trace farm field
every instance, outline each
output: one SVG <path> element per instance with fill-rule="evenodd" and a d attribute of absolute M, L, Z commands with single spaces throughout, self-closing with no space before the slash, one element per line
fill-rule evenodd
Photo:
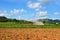
<path fill-rule="evenodd" d="M 0 40 L 60 40 L 60 29 L 58 28 L 0 28 Z"/>
<path fill-rule="evenodd" d="M 27 24 L 21 24 L 17 22 L 0 22 L 0 28 L 60 28 L 60 24 L 54 24 L 44 23 L 46 24 L 42 26 L 40 25 L 41 26 L 37 25 Z"/>

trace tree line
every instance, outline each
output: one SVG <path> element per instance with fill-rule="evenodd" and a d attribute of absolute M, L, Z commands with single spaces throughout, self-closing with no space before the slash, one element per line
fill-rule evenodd
<path fill-rule="evenodd" d="M 11 19 L 4 16 L 0 16 L 0 22 L 14 22 L 25 23 L 34 23 L 30 21 L 23 20 Z"/>

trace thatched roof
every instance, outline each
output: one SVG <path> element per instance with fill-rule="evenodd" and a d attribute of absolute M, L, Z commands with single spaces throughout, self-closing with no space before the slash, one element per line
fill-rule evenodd
<path fill-rule="evenodd" d="M 35 24 L 32 25 L 44 25 L 44 23 L 42 22 L 37 22 L 39 21 L 33 23 Z"/>

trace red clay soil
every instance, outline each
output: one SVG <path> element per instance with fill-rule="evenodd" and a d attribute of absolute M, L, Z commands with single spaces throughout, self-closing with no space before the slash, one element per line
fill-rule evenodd
<path fill-rule="evenodd" d="M 35 28 L 0 28 L 0 40 L 60 40 L 60 29 L 58 28 L 48 28 L 50 29 L 46 28 L 45 29 L 43 28 L 39 28 L 41 29 Z"/>

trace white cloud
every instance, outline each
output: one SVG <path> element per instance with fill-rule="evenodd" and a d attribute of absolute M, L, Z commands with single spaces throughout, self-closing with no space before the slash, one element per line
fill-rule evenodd
<path fill-rule="evenodd" d="M 33 10 L 37 13 L 36 14 L 32 14 L 32 15 L 31 19 L 36 20 L 39 19 L 43 19 L 48 18 L 47 14 L 48 16 L 48 12 L 46 11 L 41 11 L 42 8 L 44 9 L 47 7 L 42 7 L 42 5 L 43 4 L 48 4 L 49 2 L 49 0 L 38 0 L 38 2 L 33 2 L 33 4 L 30 0 L 28 3 L 28 7 L 32 9 L 35 9 Z M 33 18 L 34 18 L 35 19 L 33 19 Z"/>
<path fill-rule="evenodd" d="M 26 5 L 30 8 L 35 10 L 36 11 L 40 11 L 42 8 L 45 9 L 47 8 L 41 5 L 43 4 L 47 4 L 44 2 L 48 2 L 50 0 L 39 0 L 38 2 L 34 2 L 28 1 L 28 5 Z"/>
<path fill-rule="evenodd" d="M 0 12 L 0 16 L 11 16 L 9 14 L 1 13 Z"/>
<path fill-rule="evenodd" d="M 4 16 L 6 15 L 1 13 L 0 16 Z"/>
<path fill-rule="evenodd" d="M 23 13 L 27 11 L 23 9 L 17 10 L 19 9 L 14 9 L 10 12 L 15 14 L 19 13 Z"/>
<path fill-rule="evenodd" d="M 0 16 L 10 16 L 10 15 L 7 10 L 4 10 L 0 12 Z"/>
<path fill-rule="evenodd" d="M 37 21 L 39 19 L 47 19 L 48 17 L 49 16 L 45 16 L 41 17 L 37 15 L 36 15 L 34 19 L 32 20 Z"/>
<path fill-rule="evenodd" d="M 53 17 L 55 18 L 48 18 L 50 19 L 54 19 L 52 20 L 60 19 L 58 18 L 57 18 Z"/>
<path fill-rule="evenodd" d="M 23 9 L 17 10 L 19 9 L 14 9 L 10 11 L 6 10 L 0 11 L 0 16 L 10 17 L 14 15 L 18 15 L 18 13 L 23 13 L 27 11 Z"/>
<path fill-rule="evenodd" d="M 42 17 L 47 16 L 48 12 L 46 11 L 42 11 L 40 12 L 41 11 L 37 12 L 37 15 Z"/>
<path fill-rule="evenodd" d="M 35 15 L 34 13 L 30 16 L 32 17 L 29 17 L 30 20 L 35 21 L 39 19 L 44 19 L 48 18 L 47 14 L 48 16 L 48 12 L 46 11 L 40 11 L 42 12 L 38 11 Z"/>
<path fill-rule="evenodd" d="M 47 16 L 43 17 L 37 17 L 36 20 L 41 19 L 47 19 L 49 17 Z"/>
<path fill-rule="evenodd" d="M 37 9 L 39 10 L 41 7 L 40 2 L 38 2 L 32 3 L 30 0 L 28 3 L 28 7 L 34 9 L 38 10 Z"/>
<path fill-rule="evenodd" d="M 49 1 L 51 0 L 37 0 L 41 2 L 39 3 L 45 4 L 49 4 Z"/>
<path fill-rule="evenodd" d="M 54 15 L 57 16 L 60 14 L 57 12 L 55 12 Z"/>
<path fill-rule="evenodd" d="M 38 11 L 35 16 L 35 20 L 41 19 L 45 19 L 48 18 L 47 14 L 48 16 L 48 12 L 46 11 Z"/>
<path fill-rule="evenodd" d="M 13 10 L 14 15 L 15 14 L 20 12 L 20 10 L 14 9 Z"/>
<path fill-rule="evenodd" d="M 23 9 L 22 9 L 21 8 L 20 13 L 23 13 L 27 11 Z"/>

